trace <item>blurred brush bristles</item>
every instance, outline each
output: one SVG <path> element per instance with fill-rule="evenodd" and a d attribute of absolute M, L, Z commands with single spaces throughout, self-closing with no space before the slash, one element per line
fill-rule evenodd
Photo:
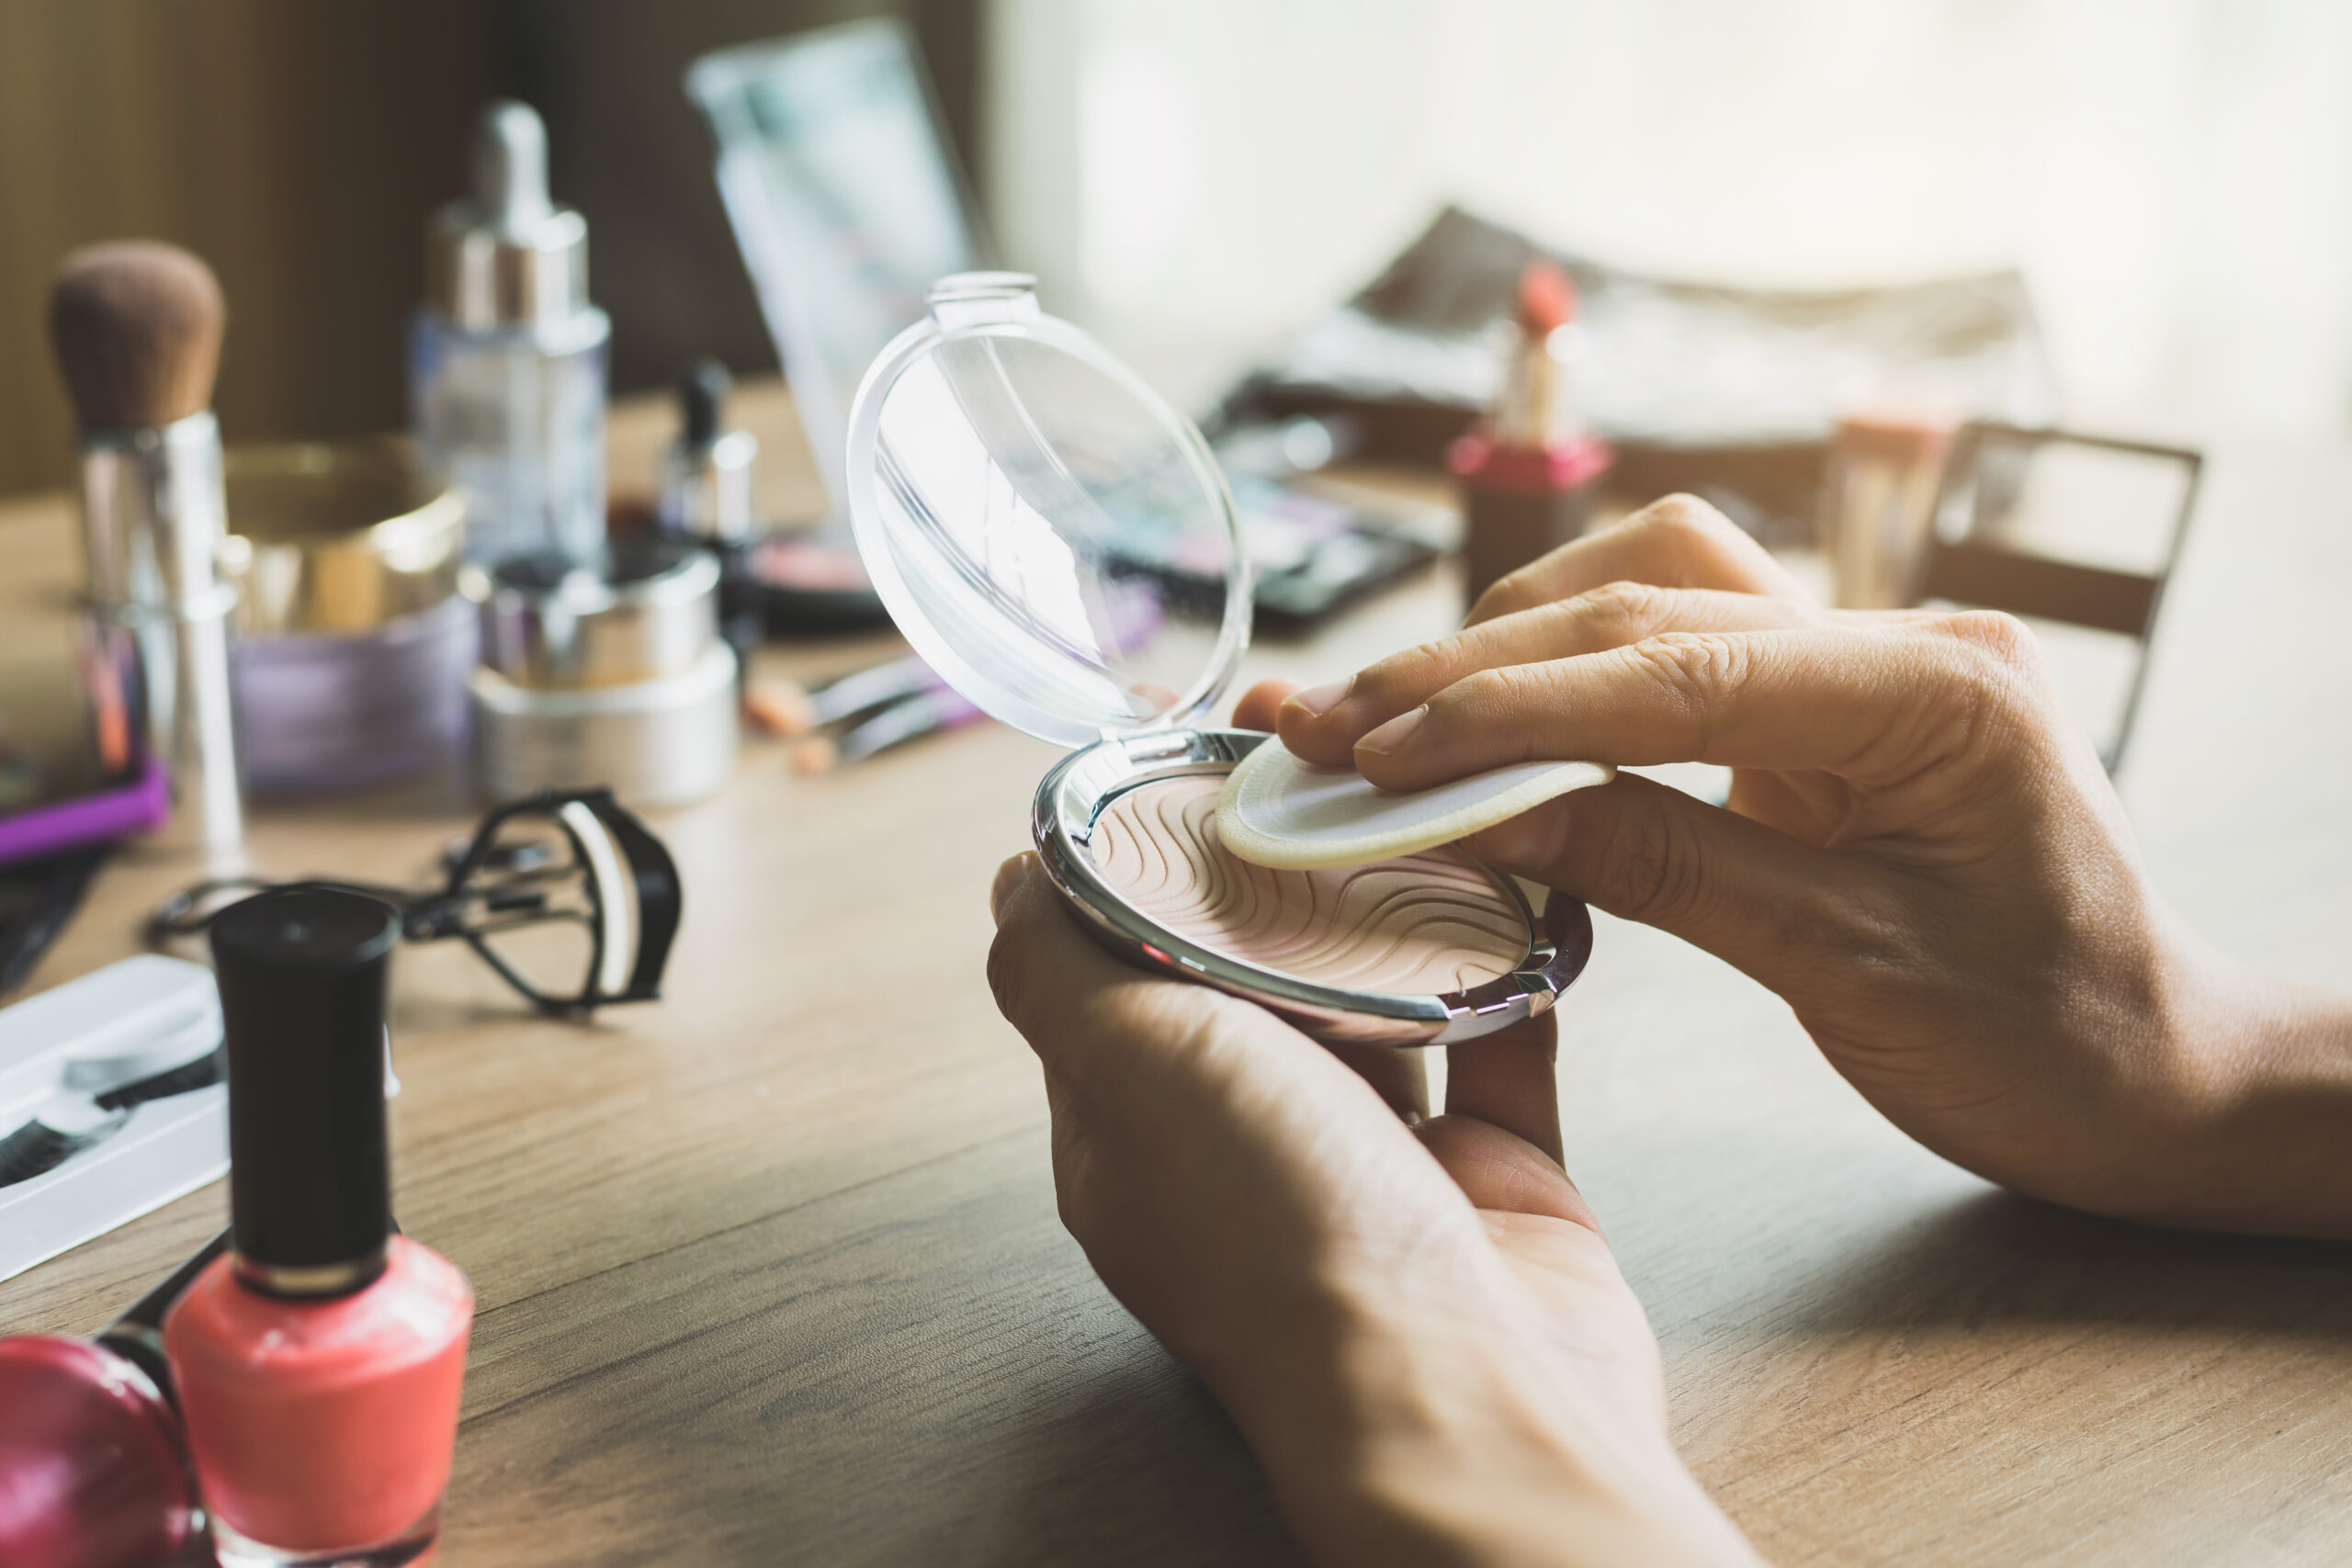
<path fill-rule="evenodd" d="M 841 755 L 838 744 L 829 738 L 818 735 L 802 740 L 793 747 L 789 754 L 789 766 L 794 773 L 804 776 L 811 776 L 831 772 L 840 764 Z"/>
<path fill-rule="evenodd" d="M 153 242 L 129 241 L 93 245 L 70 254 L 58 272 L 50 303 L 49 328 L 58 364 L 85 430 L 130 429 L 168 424 L 203 412 L 210 404 L 225 321 L 225 308 L 218 283 L 206 263 L 181 248 Z"/>
<path fill-rule="evenodd" d="M 807 734 L 818 726 L 814 707 L 807 690 L 797 682 L 778 679 L 755 681 L 747 687 L 743 700 L 744 716 L 763 733 L 786 739 Z"/>

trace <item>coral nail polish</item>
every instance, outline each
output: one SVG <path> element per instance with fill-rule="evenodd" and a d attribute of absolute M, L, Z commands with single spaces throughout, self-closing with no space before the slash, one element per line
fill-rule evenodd
<path fill-rule="evenodd" d="M 413 1563 L 432 1550 L 452 1453 L 473 1295 L 463 1274 L 431 1250 L 392 1232 L 383 1087 L 386 975 L 398 921 L 387 907 L 354 893 L 297 888 L 261 894 L 224 911 L 211 928 L 229 1061 L 232 1249 L 202 1273 L 165 1322 L 165 1347 L 223 1568 Z"/>

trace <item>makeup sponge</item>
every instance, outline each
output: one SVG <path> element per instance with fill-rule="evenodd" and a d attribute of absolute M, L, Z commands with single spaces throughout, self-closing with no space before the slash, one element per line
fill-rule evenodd
<path fill-rule="evenodd" d="M 1320 768 L 1302 761 L 1271 737 L 1242 761 L 1227 777 L 1216 812 L 1219 838 L 1226 850 L 1252 863 L 1278 869 L 1313 870 L 1358 866 L 1445 844 L 1499 823 L 1572 790 L 1607 783 L 1616 775 L 1613 766 L 1586 761 L 1533 761 L 1513 764 L 1413 793 L 1382 790 L 1351 770 Z"/>

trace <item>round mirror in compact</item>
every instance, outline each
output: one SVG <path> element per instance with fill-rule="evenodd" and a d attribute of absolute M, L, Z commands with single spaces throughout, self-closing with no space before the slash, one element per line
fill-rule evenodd
<path fill-rule="evenodd" d="M 933 289 L 927 317 L 888 345 L 864 377 L 849 422 L 848 470 L 855 537 L 878 594 L 914 649 L 967 699 L 1015 728 L 1076 750 L 1049 772 L 1034 800 L 1033 836 L 1049 874 L 1098 939 L 1131 961 L 1250 998 L 1326 1042 L 1415 1045 L 1470 1040 L 1547 1010 L 1589 958 L 1591 928 L 1582 907 L 1557 896 L 1540 922 L 1513 881 L 1477 862 L 1417 795 L 1381 796 L 1355 779 L 1292 767 L 1252 770 L 1291 792 L 1251 819 L 1258 846 L 1246 861 L 1221 841 L 1218 809 L 1231 774 L 1273 738 L 1198 723 L 1228 687 L 1248 641 L 1252 601 L 1239 522 L 1214 458 L 1197 430 L 1090 336 L 1041 310 L 1030 277 L 993 272 L 948 277 Z M 1222 604 L 1190 604 L 1146 640 L 1125 635 L 1135 587 L 1175 573 L 1224 583 Z M 1308 842 L 1331 813 L 1319 794 L 1336 784 L 1344 795 L 1348 836 Z M 1380 845 L 1368 863 L 1328 852 L 1332 845 Z M 1518 802 L 1528 787 L 1514 781 L 1486 794 Z"/>

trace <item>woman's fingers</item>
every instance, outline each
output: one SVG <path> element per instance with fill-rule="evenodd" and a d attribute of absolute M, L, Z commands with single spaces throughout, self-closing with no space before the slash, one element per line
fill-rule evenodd
<path fill-rule="evenodd" d="M 1556 1021 L 1549 1012 L 1505 1030 L 1447 1048 L 1445 1115 L 1473 1117 L 1505 1130 L 1537 1149 L 1556 1165 L 1563 1159 L 1556 1079 Z"/>
<path fill-rule="evenodd" d="M 1276 716 L 1285 703 L 1299 688 L 1299 683 L 1283 680 L 1268 680 L 1255 683 L 1237 701 L 1232 720 L 1234 728 L 1272 732 L 1276 728 Z"/>
<path fill-rule="evenodd" d="M 1353 1069 L 1401 1119 L 1417 1123 L 1429 1114 L 1426 1077 L 1419 1054 L 1385 1049 L 1325 1050 L 1263 1009 L 1206 987 L 1153 974 L 1117 960 L 1087 936 L 1032 852 L 1001 864 L 989 897 L 999 932 L 989 957 L 989 978 L 1001 1013 L 1027 1040 L 1047 1070 L 1075 1093 L 1124 1099 L 1163 1095 L 1172 1080 L 1200 1081 L 1236 1075 L 1267 1085 L 1284 1083 L 1283 1094 L 1320 1093 L 1307 1084 L 1349 1077 L 1336 1063 Z"/>
<path fill-rule="evenodd" d="M 1422 1143 L 1475 1208 L 1493 1213 L 1536 1215 L 1575 1223 L 1600 1235 L 1599 1220 L 1555 1158 L 1520 1137 L 1475 1115 L 1450 1111 L 1419 1129 Z"/>
<path fill-rule="evenodd" d="M 1029 1041 L 1048 1071 L 1071 1086 L 1086 1083 L 1103 1053 L 1125 1049 L 1125 1041 L 1108 1039 L 1088 1016 L 1090 999 L 1127 986 L 1182 988 L 1182 982 L 1155 979 L 1116 960 L 1080 931 L 1034 853 L 1023 853 L 1003 862 L 993 881 L 989 902 L 999 932 L 989 955 L 988 976 L 1001 1014 Z"/>
<path fill-rule="evenodd" d="M 1589 760 L 1632 765 L 1690 761 L 1785 770 L 1818 769 L 1869 786 L 1899 783 L 1962 750 L 1999 722 L 2022 687 L 2037 680 L 2030 633 L 2007 617 L 1977 611 L 1886 628 L 1825 626 L 1753 633 L 1672 633 L 1608 652 L 1477 672 L 1359 739 L 1351 757 L 1363 776 L 1385 789 L 1413 790 L 1530 759 Z"/>
<path fill-rule="evenodd" d="M 1428 1120 L 1430 1110 L 1427 1075 L 1422 1052 L 1376 1045 L 1349 1045 L 1334 1043 L 1325 1048 L 1366 1080 L 1408 1125 L 1417 1125 Z"/>
<path fill-rule="evenodd" d="M 1409 649 L 1368 666 L 1346 683 L 1293 694 L 1279 707 L 1279 731 L 1289 750 L 1307 761 L 1329 766 L 1349 766 L 1352 746 L 1363 735 L 1480 671 L 1555 660 L 1626 646 L 1668 631 L 1721 632 L 1781 629 L 1819 624 L 1821 613 L 1802 601 L 1709 589 L 1663 588 L 1631 581 L 1616 581 L 1586 592 L 1474 625 L 1450 637 Z M 1250 694 L 1255 700 L 1271 682 Z"/>
<path fill-rule="evenodd" d="M 1447 1115 L 1430 1121 L 1422 1053 L 1374 1047 L 1317 1047 L 1263 1012 L 1204 987 L 1150 976 L 1118 963 L 1080 931 L 1033 855 L 1021 855 L 1001 865 L 989 897 L 1000 934 L 989 958 L 989 978 L 1001 1009 L 1040 1056 L 1054 1113 L 1057 1179 L 1066 1215 L 1091 1236 L 1084 1208 L 1093 1198 L 1081 1172 L 1087 1141 L 1107 1126 L 1131 1153 L 1163 1133 L 1187 1136 L 1167 1123 L 1169 1115 L 1218 1118 L 1248 1106 L 1266 1122 L 1252 1134 L 1272 1140 L 1340 1133 L 1365 1083 L 1394 1111 L 1424 1131 L 1425 1145 L 1476 1206 L 1555 1217 L 1599 1228 L 1563 1170 L 1554 1061 L 1555 1024 L 1548 1015 L 1451 1051 Z M 1182 1148 L 1170 1145 L 1156 1156 L 1178 1160 Z"/>
<path fill-rule="evenodd" d="M 1696 587 L 1804 601 L 1804 591 L 1759 544 L 1712 505 L 1694 497 L 1677 494 L 1657 501 L 1613 526 L 1565 545 L 1492 585 L 1481 595 L 1467 619 L 1474 625 L 1623 580 L 1669 587 Z"/>
<path fill-rule="evenodd" d="M 1476 1208 L 1492 1212 L 1548 1216 L 1599 1229 L 1597 1219 L 1564 1171 L 1556 1072 L 1556 1018 L 1548 1012 L 1489 1035 L 1448 1047 L 1444 1113 L 1420 1128 L 1422 1142 Z"/>

